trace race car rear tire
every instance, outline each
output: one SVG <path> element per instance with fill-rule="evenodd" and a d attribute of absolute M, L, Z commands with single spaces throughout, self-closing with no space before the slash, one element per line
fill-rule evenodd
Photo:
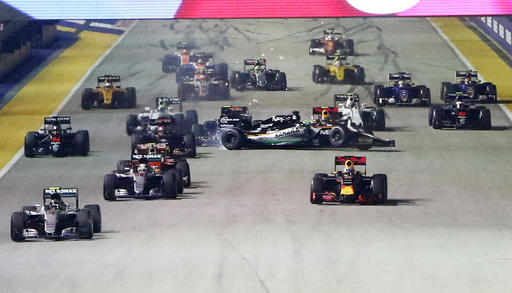
<path fill-rule="evenodd" d="M 90 205 L 85 205 L 84 208 L 85 210 L 89 210 L 91 214 L 93 225 L 93 232 L 96 233 L 100 233 L 102 229 L 102 222 L 100 206 L 96 204 L 88 204 Z"/>
<path fill-rule="evenodd" d="M 355 66 L 355 70 L 354 74 L 356 83 L 360 84 L 364 84 L 365 82 L 365 73 L 364 68 L 363 68 L 359 66 Z"/>
<path fill-rule="evenodd" d="M 181 171 L 181 174 L 183 179 L 183 183 L 184 187 L 190 187 L 191 185 L 191 180 L 190 169 L 189 165 L 187 161 L 183 160 L 184 161 L 178 161 L 176 165 L 176 168 Z"/>
<path fill-rule="evenodd" d="M 234 76 L 234 80 L 235 88 L 237 91 L 242 91 L 244 90 L 246 81 L 245 78 L 244 74 L 243 74 L 240 72 L 235 72 Z"/>
<path fill-rule="evenodd" d="M 347 39 L 343 41 L 344 51 L 345 55 L 350 56 L 354 56 L 354 40 L 352 39 Z"/>
<path fill-rule="evenodd" d="M 198 122 L 198 115 L 196 110 L 187 110 L 185 113 L 185 120 L 188 125 L 188 129 L 189 127 L 191 132 L 192 125 L 199 123 Z"/>
<path fill-rule="evenodd" d="M 430 90 L 429 88 L 425 86 L 421 86 L 419 89 L 419 98 L 421 99 L 423 107 L 424 106 L 430 106 L 431 102 L 431 95 Z"/>
<path fill-rule="evenodd" d="M 76 154 L 82 156 L 87 156 L 90 149 L 90 147 L 89 134 L 87 130 L 80 130 L 76 132 L 74 142 L 74 149 Z"/>
<path fill-rule="evenodd" d="M 222 133 L 221 137 L 221 141 L 224 147 L 229 150 L 237 150 L 242 148 L 243 146 L 243 135 L 240 130 L 234 129 L 229 129 Z"/>
<path fill-rule="evenodd" d="M 442 121 L 444 120 L 444 110 L 440 107 L 434 107 L 432 111 L 432 127 L 435 129 L 442 129 L 443 125 Z"/>
<path fill-rule="evenodd" d="M 25 224 L 25 216 L 24 212 L 13 212 L 11 216 L 10 232 L 11 240 L 16 242 L 20 242 L 25 240 L 25 237 L 23 236 L 23 232 Z"/>
<path fill-rule="evenodd" d="M 120 172 L 125 172 L 127 169 L 131 167 L 131 161 L 129 160 L 119 160 L 117 163 L 117 171 Z"/>
<path fill-rule="evenodd" d="M 116 200 L 115 191 L 117 187 L 117 178 L 115 174 L 107 174 L 104 176 L 103 193 L 104 199 L 108 201 L 114 201 Z"/>
<path fill-rule="evenodd" d="M 308 52 L 311 55 L 316 55 L 316 51 L 312 50 L 315 48 L 318 48 L 319 47 L 318 42 L 319 44 L 319 40 L 317 39 L 312 39 L 310 42 L 310 44 Z"/>
<path fill-rule="evenodd" d="M 330 133 L 329 136 L 329 142 L 331 147 L 337 148 L 341 147 L 346 143 L 348 134 L 346 129 L 343 127 L 337 126 L 333 128 L 332 128 Z"/>
<path fill-rule="evenodd" d="M 428 116 L 428 122 L 429 126 L 432 126 L 433 122 L 433 112 L 435 108 L 441 108 L 441 106 L 439 105 L 431 105 L 433 106 L 429 107 Z"/>
<path fill-rule="evenodd" d="M 202 124 L 193 124 L 191 130 L 195 137 L 200 137 L 205 136 L 205 132 L 204 127 Z"/>
<path fill-rule="evenodd" d="M 136 107 L 136 88 L 132 87 L 127 87 L 126 90 L 126 94 L 125 94 L 123 106 L 127 108 L 132 108 Z"/>
<path fill-rule="evenodd" d="M 386 126 L 385 119 L 385 113 L 383 109 L 381 108 L 377 108 L 376 111 L 375 126 L 375 130 L 380 131 L 385 130 Z"/>
<path fill-rule="evenodd" d="M 372 179 L 371 185 L 372 187 L 372 191 L 373 195 L 377 198 L 377 203 L 380 204 L 384 204 L 387 200 L 387 176 L 384 174 L 375 174 Z"/>
<path fill-rule="evenodd" d="M 322 197 L 318 195 L 322 193 L 325 191 L 325 178 L 324 180 L 326 174 L 317 173 L 314 176 L 311 183 L 310 194 L 310 202 L 313 204 L 321 204 L 323 201 Z"/>
<path fill-rule="evenodd" d="M 138 133 L 135 133 L 131 135 L 131 147 L 132 153 L 136 148 L 137 150 L 137 145 L 143 143 L 143 139 L 142 138 Z"/>
<path fill-rule="evenodd" d="M 82 209 L 77 212 L 77 217 L 76 215 L 77 221 L 76 227 L 77 229 L 79 238 L 82 239 L 92 239 L 94 233 L 93 222 L 90 210 L 88 210 Z"/>
<path fill-rule="evenodd" d="M 283 72 L 278 72 L 276 75 L 276 80 L 280 90 L 284 91 L 287 90 L 287 81 L 286 74 Z"/>
<path fill-rule="evenodd" d="M 137 115 L 135 114 L 129 114 L 126 121 L 126 131 L 127 135 L 132 135 L 134 131 L 137 127 L 138 126 Z"/>
<path fill-rule="evenodd" d="M 318 65 L 314 65 L 314 67 L 312 73 L 312 78 L 313 82 L 318 83 L 322 83 L 324 82 L 325 74 L 325 70 L 322 66 Z"/>
<path fill-rule="evenodd" d="M 192 134 L 188 134 L 184 136 L 184 142 L 185 148 L 188 153 L 188 156 L 194 158 L 196 157 L 196 147 L 195 136 Z"/>
<path fill-rule="evenodd" d="M 478 123 L 479 129 L 486 130 L 492 129 L 491 128 L 491 114 L 489 109 L 485 108 L 480 108 L 482 109 L 479 109 L 478 119 Z"/>
<path fill-rule="evenodd" d="M 216 77 L 219 80 L 224 81 L 228 81 L 228 67 L 226 63 L 221 63 L 219 64 L 215 64 L 214 66 Z"/>
<path fill-rule="evenodd" d="M 164 173 L 162 183 L 162 191 L 164 196 L 168 198 L 176 198 L 178 195 L 178 172 L 174 169 L 169 169 L 168 171 Z"/>
<path fill-rule="evenodd" d="M 375 85 L 374 88 L 374 104 L 378 106 L 385 106 L 385 103 L 381 103 L 380 101 L 380 97 L 381 98 L 387 97 L 385 95 L 385 90 L 383 85 Z"/>
<path fill-rule="evenodd" d="M 441 84 L 441 88 L 440 99 L 443 101 L 445 101 L 448 94 L 455 93 L 454 86 L 449 82 L 442 82 Z"/>
<path fill-rule="evenodd" d="M 489 102 L 493 102 L 497 100 L 497 92 L 496 85 L 493 84 L 489 82 L 485 82 L 487 83 L 484 83 L 485 87 L 485 94 L 487 97 L 487 101 Z"/>
<path fill-rule="evenodd" d="M 24 153 L 25 157 L 32 158 L 30 157 L 35 157 L 36 153 L 37 153 L 35 149 L 36 146 L 38 142 L 37 136 L 37 132 L 28 132 L 25 137 L 24 148 Z"/>
<path fill-rule="evenodd" d="M 93 97 L 94 95 L 91 88 L 87 88 L 83 90 L 81 98 L 81 108 L 84 110 L 90 110 L 92 106 L 93 102 Z"/>

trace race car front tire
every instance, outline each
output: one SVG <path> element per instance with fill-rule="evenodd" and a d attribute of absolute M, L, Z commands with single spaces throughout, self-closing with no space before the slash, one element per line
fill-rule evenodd
<path fill-rule="evenodd" d="M 221 63 L 219 64 L 215 64 L 214 67 L 216 78 L 217 79 L 223 81 L 228 81 L 228 67 L 226 63 Z"/>
<path fill-rule="evenodd" d="M 385 103 L 381 103 L 380 99 L 386 97 L 385 93 L 385 89 L 383 85 L 375 85 L 374 88 L 374 104 L 378 106 L 385 106 Z"/>
<path fill-rule="evenodd" d="M 23 232 L 25 224 L 25 216 L 24 212 L 13 212 L 11 216 L 11 223 L 10 230 L 11 240 L 16 242 L 20 242 L 25 240 L 25 237 L 23 236 Z"/>
<path fill-rule="evenodd" d="M 196 157 L 196 147 L 195 136 L 192 134 L 188 134 L 184 136 L 184 142 L 185 148 L 188 153 L 188 156 L 194 158 Z"/>
<path fill-rule="evenodd" d="M 85 210 L 89 210 L 91 214 L 93 225 L 93 232 L 96 233 L 100 233 L 102 230 L 102 222 L 100 206 L 96 204 L 88 204 L 90 205 L 85 205 L 84 208 Z"/>
<path fill-rule="evenodd" d="M 37 153 L 35 149 L 35 148 L 38 143 L 37 132 L 28 132 L 25 137 L 24 148 L 24 153 L 25 157 L 32 158 L 30 157 L 35 157 L 36 153 Z"/>
<path fill-rule="evenodd" d="M 115 191 L 117 187 L 117 178 L 115 174 L 107 174 L 104 176 L 103 193 L 104 199 L 108 201 L 114 201 L 116 200 Z"/>
<path fill-rule="evenodd" d="M 332 128 L 330 133 L 329 136 L 329 142 L 331 147 L 337 148 L 341 147 L 346 143 L 348 134 L 346 128 L 337 126 L 333 128 Z"/>
<path fill-rule="evenodd" d="M 492 129 L 491 128 L 491 114 L 489 109 L 485 108 L 481 108 L 479 109 L 478 118 L 478 123 L 479 129 L 486 130 Z"/>
<path fill-rule="evenodd" d="M 423 106 L 430 106 L 431 102 L 431 95 L 430 90 L 428 87 L 424 86 L 419 86 L 419 97 Z"/>
<path fill-rule="evenodd" d="M 240 130 L 234 129 L 229 129 L 222 133 L 221 140 L 224 147 L 229 150 L 237 150 L 242 148 L 243 146 L 243 135 Z"/>
<path fill-rule="evenodd" d="M 178 175 L 179 175 L 177 171 L 173 169 L 170 169 L 164 173 L 162 183 L 162 191 L 164 196 L 168 198 L 176 198 L 178 195 Z"/>
<path fill-rule="evenodd" d="M 183 179 L 183 183 L 184 187 L 190 187 L 191 185 L 191 180 L 190 169 L 189 165 L 187 161 L 183 160 L 184 161 L 178 161 L 176 165 L 176 168 L 181 171 L 181 175 Z"/>
<path fill-rule="evenodd" d="M 185 120 L 187 125 L 187 129 L 192 130 L 192 125 L 197 124 L 198 122 L 198 115 L 196 110 L 187 110 L 185 113 Z"/>
<path fill-rule="evenodd" d="M 136 96 L 136 88 L 134 87 L 127 87 L 126 90 L 123 106 L 126 108 L 135 108 L 136 106 L 137 101 Z"/>
<path fill-rule="evenodd" d="M 449 82 L 442 82 L 441 84 L 441 88 L 440 99 L 443 101 L 445 101 L 448 94 L 456 93 L 455 92 L 454 85 Z"/>
<path fill-rule="evenodd" d="M 132 135 L 134 131 L 138 125 L 137 119 L 137 115 L 135 114 L 129 114 L 126 120 L 126 131 L 127 135 Z"/>
<path fill-rule="evenodd" d="M 318 83 L 323 83 L 325 78 L 325 70 L 322 66 L 318 65 L 314 65 L 314 67 L 312 73 L 312 78 L 313 82 Z"/>
<path fill-rule="evenodd" d="M 76 215 L 77 222 L 76 226 L 78 233 L 79 238 L 82 239 L 92 239 L 93 237 L 94 231 L 93 222 L 90 210 L 88 210 L 82 209 L 77 212 L 77 217 Z"/>
<path fill-rule="evenodd" d="M 386 126 L 385 119 L 385 113 L 383 109 L 382 108 L 378 108 L 376 109 L 375 124 L 375 130 L 380 131 L 385 130 Z"/>
<path fill-rule="evenodd" d="M 355 70 L 354 74 L 355 78 L 355 81 L 360 84 L 364 84 L 365 82 L 365 73 L 364 68 L 363 68 L 359 66 L 355 66 Z"/>
<path fill-rule="evenodd" d="M 442 129 L 443 125 L 444 115 L 444 110 L 440 107 L 434 107 L 432 110 L 432 127 L 435 129 Z"/>
<path fill-rule="evenodd" d="M 81 108 L 84 110 L 90 110 L 92 106 L 94 97 L 94 95 L 91 88 L 87 88 L 83 90 L 81 98 Z"/>
<path fill-rule="evenodd" d="M 352 39 L 347 39 L 343 41 L 343 44 L 344 50 L 345 55 L 350 56 L 354 56 L 354 40 Z"/>
<path fill-rule="evenodd" d="M 387 176 L 384 174 L 375 174 L 372 179 L 371 185 L 372 187 L 372 191 L 373 195 L 377 198 L 377 203 L 380 204 L 384 204 L 387 200 Z"/>
<path fill-rule="evenodd" d="M 80 130 L 76 132 L 74 140 L 74 149 L 76 154 L 82 156 L 87 156 L 90 149 L 90 147 L 89 134 L 87 130 Z"/>
<path fill-rule="evenodd" d="M 319 195 L 325 191 L 325 180 L 326 174 L 318 173 L 314 175 L 314 176 L 311 183 L 310 194 L 310 202 L 313 204 L 321 204 L 323 201 L 322 197 Z"/>

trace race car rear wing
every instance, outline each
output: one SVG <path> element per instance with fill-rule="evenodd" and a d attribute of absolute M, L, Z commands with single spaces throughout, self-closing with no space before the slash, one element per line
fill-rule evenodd
<path fill-rule="evenodd" d="M 161 161 L 162 157 L 163 157 L 162 154 L 132 154 L 131 157 L 131 161 L 135 161 L 139 162 L 144 161 L 150 162 Z"/>
<path fill-rule="evenodd" d="M 355 165 L 366 165 L 366 157 L 364 156 L 335 156 L 335 166 L 341 165 L 345 165 L 346 161 L 350 160 Z"/>
<path fill-rule="evenodd" d="M 50 187 L 43 189 L 43 205 L 45 204 L 47 199 L 51 199 L 51 196 L 56 193 L 58 193 L 61 197 L 62 198 L 76 198 L 76 207 L 77 209 L 79 205 L 79 201 L 78 188 L 74 187 Z"/>
<path fill-rule="evenodd" d="M 345 60 L 348 58 L 344 55 L 326 55 L 326 60 L 333 60 L 337 58 L 338 56 L 340 59 L 341 60 Z"/>
<path fill-rule="evenodd" d="M 464 78 L 468 77 L 473 81 L 477 81 L 478 79 L 478 71 L 474 71 L 471 70 L 467 71 L 456 71 L 456 81 L 457 83 L 462 81 Z"/>
<path fill-rule="evenodd" d="M 179 50 L 193 49 L 195 47 L 191 44 L 186 42 L 180 42 L 182 43 L 178 43 L 176 47 L 178 51 Z"/>
<path fill-rule="evenodd" d="M 359 102 L 359 95 L 355 93 L 341 93 L 339 94 L 334 94 L 334 107 L 335 107 L 340 103 L 346 102 L 349 97 L 353 97 L 355 102 Z"/>
<path fill-rule="evenodd" d="M 55 125 L 66 124 L 70 124 L 71 122 L 71 120 L 70 116 L 51 116 L 49 117 L 45 117 L 44 120 L 44 124 L 49 125 Z"/>
<path fill-rule="evenodd" d="M 266 59 L 261 58 L 259 59 L 245 59 L 244 61 L 244 65 L 265 65 L 266 63 Z"/>
<path fill-rule="evenodd" d="M 335 114 L 339 113 L 338 111 L 338 107 L 313 107 L 312 110 L 312 114 L 315 115 L 321 114 L 324 112 L 322 111 L 326 111 L 330 114 Z"/>
<path fill-rule="evenodd" d="M 512 104 L 512 100 L 507 100 L 503 99 L 488 101 L 490 100 L 482 100 L 478 98 L 470 98 L 469 95 L 459 92 L 458 92 L 454 94 L 449 94 L 446 96 L 445 103 L 448 104 L 452 104 L 456 102 L 459 97 L 462 97 L 462 102 L 468 104 Z"/>
<path fill-rule="evenodd" d="M 213 58 L 213 53 L 211 52 L 199 52 L 195 53 L 194 52 L 191 56 L 190 54 L 189 61 L 192 62 L 197 62 L 202 59 L 206 59 L 207 61 L 211 61 Z"/>
<path fill-rule="evenodd" d="M 180 112 L 182 112 L 182 100 L 178 97 L 158 97 L 156 98 L 155 99 L 155 108 L 158 108 L 159 106 L 160 101 L 164 101 L 166 104 L 173 105 L 178 105 L 179 111 Z"/>
<path fill-rule="evenodd" d="M 107 82 L 120 82 L 120 76 L 116 75 L 106 75 L 102 76 L 99 76 L 97 79 L 98 83 Z"/>
<path fill-rule="evenodd" d="M 404 72 L 398 72 L 396 73 L 390 73 L 388 76 L 388 80 L 391 82 L 402 80 L 408 83 L 410 83 L 412 79 L 412 75 Z"/>
<path fill-rule="evenodd" d="M 238 116 L 243 115 L 247 115 L 248 113 L 248 107 L 244 106 L 223 106 L 221 109 L 221 117 L 227 116 L 230 117 L 235 115 Z"/>
<path fill-rule="evenodd" d="M 169 116 L 170 117 L 162 117 L 155 119 L 151 119 L 149 122 L 149 124 L 153 126 L 164 125 L 172 125 L 176 122 L 174 118 Z"/>

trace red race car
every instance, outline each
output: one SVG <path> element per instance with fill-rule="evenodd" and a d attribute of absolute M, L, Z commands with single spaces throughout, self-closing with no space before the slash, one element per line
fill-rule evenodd
<path fill-rule="evenodd" d="M 324 202 L 356 203 L 369 204 L 384 204 L 387 199 L 387 178 L 385 174 L 376 174 L 372 176 L 366 176 L 366 157 L 346 156 L 336 156 L 334 170 L 330 175 L 323 173 L 316 173 L 312 179 L 310 195 L 310 202 L 313 204 L 320 204 Z M 354 167 L 357 165 L 364 165 L 364 171 L 356 171 Z M 345 166 L 342 170 L 336 170 L 339 165 Z"/>
<path fill-rule="evenodd" d="M 324 36 L 319 39 L 313 39 L 310 41 L 309 54 L 312 55 L 333 55 L 338 51 L 346 56 L 354 56 L 354 39 L 345 39 L 341 32 L 336 31 L 333 27 L 324 31 Z"/>

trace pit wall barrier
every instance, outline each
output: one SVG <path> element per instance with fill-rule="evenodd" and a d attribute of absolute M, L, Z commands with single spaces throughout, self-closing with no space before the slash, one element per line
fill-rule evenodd
<path fill-rule="evenodd" d="M 508 16 L 483 16 L 481 17 L 469 17 L 468 19 L 481 30 L 490 38 L 496 43 L 506 52 L 512 57 L 512 18 Z"/>

